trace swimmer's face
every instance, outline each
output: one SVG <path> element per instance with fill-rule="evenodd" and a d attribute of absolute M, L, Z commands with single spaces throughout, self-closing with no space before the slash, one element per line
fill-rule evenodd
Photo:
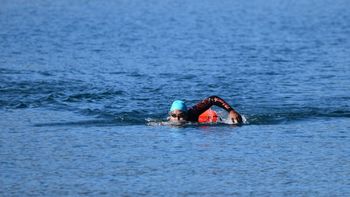
<path fill-rule="evenodd" d="M 172 111 L 168 114 L 170 115 L 169 120 L 172 122 L 185 122 L 187 119 L 187 113 L 183 111 L 179 110 L 175 110 L 173 111 Z"/>

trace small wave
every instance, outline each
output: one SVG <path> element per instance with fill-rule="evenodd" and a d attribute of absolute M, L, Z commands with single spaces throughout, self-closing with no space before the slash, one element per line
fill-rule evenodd
<path fill-rule="evenodd" d="M 205 126 L 233 126 L 256 125 L 265 125 L 284 124 L 289 122 L 300 121 L 320 117 L 350 117 L 350 113 L 347 111 L 336 111 L 326 114 L 321 114 L 297 113 L 283 113 L 263 114 L 243 115 L 243 124 L 239 125 L 234 124 L 230 119 L 222 118 L 220 122 L 214 123 L 202 123 L 192 122 L 180 123 L 180 124 L 171 122 L 166 119 L 164 114 L 149 114 L 142 111 L 121 112 L 117 113 L 110 111 L 106 111 L 95 109 L 96 110 L 89 109 L 91 110 L 84 110 L 84 115 L 93 116 L 97 119 L 78 121 L 57 122 L 49 123 L 37 124 L 34 126 L 120 126 L 137 125 L 160 126 L 190 127 Z"/>
<path fill-rule="evenodd" d="M 72 106 L 72 103 L 79 103 L 94 102 L 103 100 L 108 99 L 113 99 L 121 96 L 125 94 L 125 92 L 121 90 L 107 89 L 100 91 L 82 91 L 86 89 L 90 90 L 84 86 L 77 85 L 76 87 L 69 86 L 65 87 L 67 85 L 65 82 L 57 81 L 48 83 L 44 82 L 24 82 L 16 83 L 3 87 L 3 89 L 0 85 L 0 108 L 14 109 L 23 108 L 27 108 L 46 107 L 50 105 L 57 105 L 58 108 L 63 104 Z"/>
<path fill-rule="evenodd" d="M 327 111 L 320 109 L 312 109 L 306 110 L 303 110 L 291 112 L 281 112 L 273 113 L 259 114 L 255 114 L 249 115 L 246 117 L 249 122 L 249 124 L 257 125 L 270 124 L 278 124 L 290 122 L 297 121 L 305 120 L 313 118 L 349 118 L 350 116 L 350 111 L 341 110 Z"/>
<path fill-rule="evenodd" d="M 122 123 L 118 121 L 106 120 L 85 120 L 83 121 L 74 121 L 62 122 L 58 122 L 44 123 L 34 124 L 33 126 L 39 127 L 54 126 L 97 126 L 101 127 L 106 126 L 121 126 L 130 125 L 125 123 L 123 125 Z"/>
<path fill-rule="evenodd" d="M 65 101 L 70 102 L 79 102 L 83 100 L 93 101 L 105 99 L 112 98 L 115 96 L 119 96 L 124 94 L 124 92 L 122 91 L 107 90 L 109 91 L 97 92 L 91 92 L 74 94 L 69 96 L 65 99 Z"/>
<path fill-rule="evenodd" d="M 188 122 L 179 124 L 167 121 L 165 114 L 150 114 L 146 112 L 142 111 L 119 112 L 102 110 L 96 109 L 86 109 L 80 112 L 87 116 L 92 116 L 97 119 L 82 121 L 76 121 L 45 123 L 41 124 L 37 124 L 34 126 L 68 126 L 66 125 L 75 126 L 116 126 L 137 125 L 160 126 L 190 127 L 205 126 L 237 126 L 229 119 L 222 118 L 219 122 L 215 123 L 204 123 Z M 331 117 L 335 118 L 342 117 L 350 117 L 350 111 L 335 111 L 328 113 L 319 113 L 317 114 L 309 112 L 303 111 L 305 112 L 293 113 L 279 113 L 243 115 L 243 125 L 264 125 L 283 124 L 296 121 L 301 121 L 316 118 L 327 118 Z"/>
<path fill-rule="evenodd" d="M 331 112 L 328 114 L 328 116 L 333 117 L 350 117 L 350 111 L 338 110 Z"/>

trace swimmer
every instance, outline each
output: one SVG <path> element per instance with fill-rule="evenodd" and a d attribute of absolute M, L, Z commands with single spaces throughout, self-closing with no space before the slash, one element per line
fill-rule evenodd
<path fill-rule="evenodd" d="M 192 122 L 196 122 L 198 121 L 198 117 L 212 106 L 214 105 L 222 108 L 228 112 L 229 113 L 228 115 L 232 122 L 236 124 L 240 124 L 244 121 L 242 121 L 242 116 L 237 112 L 227 103 L 221 98 L 217 96 L 210 96 L 197 104 L 188 109 L 186 105 L 183 101 L 179 100 L 174 101 L 170 109 L 169 116 L 169 121 L 174 122 L 185 122 L 189 121 Z"/>

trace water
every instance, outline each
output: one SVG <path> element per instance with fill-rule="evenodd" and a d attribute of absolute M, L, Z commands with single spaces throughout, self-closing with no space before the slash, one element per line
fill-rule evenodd
<path fill-rule="evenodd" d="M 346 196 L 350 194 L 350 147 L 349 143 L 350 115 L 349 95 L 350 85 L 350 3 L 344 0 L 332 1 L 225 1 L 73 1 L 10 1 L 2 0 L 0 6 L 0 196 L 230 196 L 235 195 L 272 196 Z M 187 125 L 183 127 L 162 126 L 158 124 L 165 120 L 171 101 L 182 98 L 189 106 L 210 95 L 219 95 L 246 117 L 248 122 L 240 127 L 222 124 L 214 125 Z"/>

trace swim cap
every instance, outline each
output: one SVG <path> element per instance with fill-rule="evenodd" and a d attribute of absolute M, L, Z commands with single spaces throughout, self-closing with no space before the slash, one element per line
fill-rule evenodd
<path fill-rule="evenodd" d="M 172 104 L 171 109 L 170 107 L 170 111 L 179 110 L 183 111 L 187 111 L 187 109 L 186 105 L 183 101 L 179 100 L 175 100 Z"/>

